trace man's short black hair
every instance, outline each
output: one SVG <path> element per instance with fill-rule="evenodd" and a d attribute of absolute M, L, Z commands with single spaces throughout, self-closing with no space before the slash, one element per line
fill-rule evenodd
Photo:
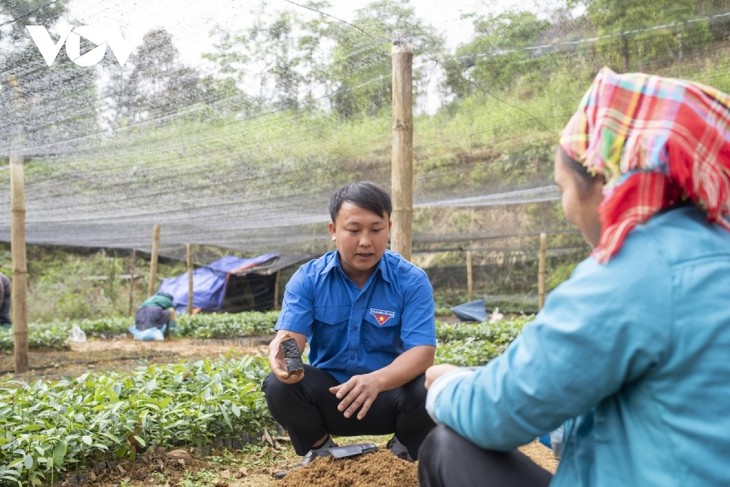
<path fill-rule="evenodd" d="M 331 197 L 329 209 L 332 222 L 335 222 L 337 216 L 343 203 L 348 202 L 376 214 L 382 218 L 389 219 L 392 211 L 392 204 L 390 196 L 385 190 L 375 183 L 367 181 L 359 181 L 344 185 L 334 192 Z"/>

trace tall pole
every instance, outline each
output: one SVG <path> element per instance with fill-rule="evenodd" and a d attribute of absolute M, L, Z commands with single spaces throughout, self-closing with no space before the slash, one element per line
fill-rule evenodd
<path fill-rule="evenodd" d="M 279 297 L 280 275 L 280 271 L 276 271 L 275 277 L 274 294 L 274 302 L 273 309 L 278 311 L 279 307 Z"/>
<path fill-rule="evenodd" d="M 393 201 L 393 206 L 391 238 L 391 249 L 399 253 L 410 261 L 412 245 L 413 191 L 413 121 L 412 98 L 412 66 L 413 50 L 403 36 L 394 40 L 391 53 L 392 61 L 392 145 L 391 190 Z"/>
<path fill-rule="evenodd" d="M 131 251 L 130 266 L 130 281 L 129 292 L 128 315 L 131 316 L 133 311 L 134 295 L 135 284 L 136 272 L 136 249 L 133 248 Z"/>
<path fill-rule="evenodd" d="M 474 247 L 474 241 L 469 241 L 469 247 L 466 252 L 466 260 L 467 282 L 467 302 L 472 300 L 474 284 L 473 286 L 473 254 L 472 250 Z M 474 232 L 475 216 L 475 210 L 472 208 L 471 215 L 469 231 L 472 236 Z"/>
<path fill-rule="evenodd" d="M 541 310 L 545 301 L 545 289 L 546 259 L 547 237 L 546 233 L 540 233 L 540 241 L 538 267 L 538 310 Z"/>
<path fill-rule="evenodd" d="M 12 317 L 12 323 L 14 334 L 14 346 L 15 372 L 19 374 L 28 371 L 29 357 L 27 311 L 27 269 L 26 248 L 24 170 L 22 156 L 10 156 L 11 220 L 11 248 L 12 270 L 12 295 L 11 299 Z"/>
<path fill-rule="evenodd" d="M 185 244 L 186 252 L 186 258 L 188 277 L 188 291 L 187 308 L 187 312 L 188 316 L 192 316 L 193 306 L 194 280 L 193 273 L 193 260 L 192 253 L 191 244 L 187 243 L 189 244 Z"/>
<path fill-rule="evenodd" d="M 467 283 L 467 301 L 471 301 L 473 294 L 473 261 L 472 250 L 468 249 L 466 252 L 466 261 Z"/>
<path fill-rule="evenodd" d="M 155 287 L 157 268 L 158 255 L 160 239 L 160 224 L 155 224 L 153 228 L 153 236 L 152 249 L 150 261 L 150 274 L 148 286 L 148 297 L 153 295 L 155 292 Z"/>

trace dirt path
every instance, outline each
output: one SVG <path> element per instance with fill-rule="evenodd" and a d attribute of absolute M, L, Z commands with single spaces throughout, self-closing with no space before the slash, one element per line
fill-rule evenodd
<path fill-rule="evenodd" d="M 70 350 L 42 349 L 31 349 L 29 356 L 29 371 L 19 376 L 14 375 L 15 365 L 13 353 L 0 353 L 0 380 L 18 378 L 29 382 L 40 378 L 52 380 L 70 376 L 74 377 L 89 371 L 129 370 L 152 363 L 162 364 L 206 358 L 214 358 L 230 354 L 248 355 L 261 353 L 265 354 L 270 337 L 259 337 L 230 340 L 175 338 L 159 342 L 150 342 L 134 341 L 129 336 L 105 340 L 91 340 L 81 343 L 70 343 Z"/>

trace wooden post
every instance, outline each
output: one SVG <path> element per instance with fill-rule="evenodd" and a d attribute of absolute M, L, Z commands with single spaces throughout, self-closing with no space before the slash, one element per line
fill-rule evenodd
<path fill-rule="evenodd" d="M 473 289 L 473 261 L 472 252 L 470 249 L 466 251 L 466 261 L 467 283 L 467 301 L 472 301 Z"/>
<path fill-rule="evenodd" d="M 130 272 L 129 302 L 128 305 L 128 315 L 132 317 L 133 311 L 135 282 L 136 264 L 136 249 L 133 248 L 131 253 Z"/>
<path fill-rule="evenodd" d="M 275 275 L 274 294 L 274 304 L 273 309 L 275 310 L 279 310 L 279 293 L 280 279 L 280 275 L 281 271 L 277 271 Z"/>
<path fill-rule="evenodd" d="M 467 282 L 467 301 L 472 301 L 473 291 L 473 253 L 472 249 L 476 246 L 474 241 L 469 241 L 469 246 L 466 252 L 466 260 Z M 475 209 L 471 210 L 469 231 L 472 236 L 474 233 L 475 219 L 476 215 Z"/>
<path fill-rule="evenodd" d="M 187 312 L 188 316 L 192 316 L 193 306 L 194 280 L 193 279 L 193 259 L 192 255 L 191 244 L 187 243 L 189 244 L 185 244 L 186 252 L 186 259 L 188 275 L 188 291 L 187 308 Z"/>
<path fill-rule="evenodd" d="M 545 233 L 540 233 L 540 241 L 538 278 L 538 310 L 541 310 L 544 304 L 545 298 L 545 283 L 546 263 L 546 259 L 547 237 Z"/>
<path fill-rule="evenodd" d="M 391 249 L 399 253 L 410 261 L 412 244 L 413 192 L 413 121 L 412 98 L 412 63 L 413 53 L 412 49 L 403 36 L 394 40 L 391 53 L 392 61 L 392 153 L 391 182 L 393 205 L 391 240 Z"/>
<path fill-rule="evenodd" d="M 160 224 L 155 224 L 153 228 L 153 236 L 152 249 L 150 261 L 150 273 L 148 287 L 148 297 L 153 295 L 155 292 L 156 285 L 155 287 L 156 277 L 158 256 L 160 237 Z"/>
<path fill-rule="evenodd" d="M 116 270 L 116 260 L 114 254 L 111 257 L 111 269 L 109 275 L 109 294 L 113 301 L 115 308 L 117 303 L 117 293 L 115 292 Z"/>
<path fill-rule="evenodd" d="M 11 292 L 12 324 L 14 335 L 14 346 L 15 372 L 20 375 L 28 370 L 29 358 L 27 310 L 27 270 L 26 247 L 25 208 L 23 156 L 10 156 L 10 162 L 11 220 L 11 243 L 12 277 Z"/>

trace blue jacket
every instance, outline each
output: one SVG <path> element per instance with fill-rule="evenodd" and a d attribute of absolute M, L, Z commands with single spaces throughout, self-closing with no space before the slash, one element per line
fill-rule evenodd
<path fill-rule="evenodd" d="M 571 278 L 551 293 L 544 308 L 501 356 L 474 372 L 461 369 L 438 379 L 430 388 L 427 406 L 433 417 L 485 449 L 510 450 L 566 423 L 562 457 L 551 486 L 678 486 L 730 486 L 730 232 L 706 223 L 704 215 L 693 207 L 683 207 L 657 215 L 631 232 L 618 254 L 603 266 L 590 257 L 578 266 Z"/>

